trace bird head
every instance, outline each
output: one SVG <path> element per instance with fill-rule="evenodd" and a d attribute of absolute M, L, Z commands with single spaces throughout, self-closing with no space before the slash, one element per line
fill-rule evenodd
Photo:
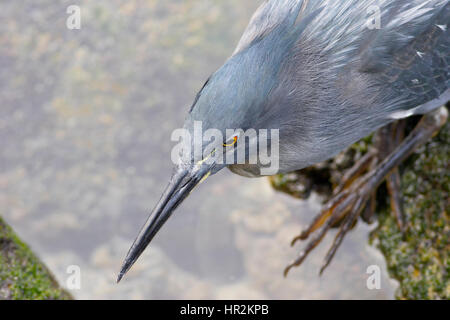
<path fill-rule="evenodd" d="M 294 25 L 300 5 L 286 19 L 263 37 L 257 38 L 246 48 L 235 54 L 218 70 L 208 80 L 198 94 L 186 119 L 183 129 L 174 131 L 173 140 L 179 140 L 179 144 L 173 149 L 172 156 L 175 166 L 173 174 L 163 194 L 136 238 L 126 257 L 118 277 L 118 282 L 135 262 L 173 212 L 195 187 L 209 176 L 215 174 L 226 166 L 236 173 L 248 172 L 252 175 L 266 175 L 259 172 L 260 168 L 261 140 L 266 140 L 269 149 L 272 141 L 267 132 L 265 137 L 261 138 L 261 130 L 270 130 L 280 128 L 284 118 L 289 118 L 287 114 L 274 113 L 274 108 L 270 109 L 270 95 L 280 84 L 279 72 L 288 54 L 307 23 Z M 258 158 L 256 164 L 249 165 L 254 157 Z M 244 165 L 246 170 L 240 170 Z M 275 155 L 271 154 L 275 160 Z"/>
<path fill-rule="evenodd" d="M 166 188 L 158 202 L 137 236 L 128 253 L 123 264 L 117 280 L 118 283 L 127 271 L 129 270 L 149 244 L 159 230 L 172 214 L 177 207 L 183 202 L 196 186 L 225 167 L 225 158 L 235 154 L 239 132 L 231 134 L 228 138 L 226 131 L 215 128 L 202 128 L 203 121 L 197 121 L 189 116 L 183 128 L 175 130 L 172 135 L 172 139 L 179 141 L 172 151 L 172 160 L 174 163 L 174 167 L 172 175 Z"/>

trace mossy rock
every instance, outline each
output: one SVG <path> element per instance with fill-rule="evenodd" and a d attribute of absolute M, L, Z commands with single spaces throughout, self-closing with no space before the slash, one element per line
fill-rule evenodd
<path fill-rule="evenodd" d="M 8 225 L 0 218 L 0 300 L 5 299 L 9 300 L 24 299 L 42 300 L 43 299 L 72 299 L 71 295 L 60 287 L 51 273 L 33 253 L 27 245 L 23 243 Z"/>
<path fill-rule="evenodd" d="M 377 213 L 379 225 L 371 235 L 370 241 L 380 249 L 386 259 L 390 275 L 401 283 L 395 297 L 399 299 L 450 299 L 450 222 L 449 217 L 450 199 L 449 195 L 450 185 L 450 123 L 448 122 L 430 142 L 416 150 L 401 167 L 404 212 L 410 228 L 403 235 L 398 227 L 389 206 L 385 188 L 380 188 L 377 199 Z M 306 198 L 312 189 L 320 193 L 327 199 L 333 187 L 340 182 L 343 172 L 366 152 L 371 143 L 370 136 L 342 153 L 336 158 L 309 168 L 285 175 L 273 176 L 270 180 L 274 188 L 300 198 Z M 417 118 L 408 122 L 410 129 L 417 122 Z"/>
<path fill-rule="evenodd" d="M 450 187 L 450 124 L 449 121 L 433 140 L 416 151 L 405 164 L 402 176 L 402 184 L 404 211 L 409 224 L 409 229 L 403 236 L 388 209 L 381 212 L 379 216 L 379 228 L 372 234 L 371 238 L 381 250 L 386 258 L 388 267 L 392 276 L 401 283 L 396 297 L 403 299 L 450 299 L 450 221 L 449 217 L 450 199 L 449 195 Z"/>

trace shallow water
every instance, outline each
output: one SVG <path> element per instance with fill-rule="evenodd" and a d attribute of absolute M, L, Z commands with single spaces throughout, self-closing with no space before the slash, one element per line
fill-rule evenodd
<path fill-rule="evenodd" d="M 89 3 L 77 1 L 30 1 L 5 1 L 0 6 L 0 150 L 0 213 L 33 248 L 64 286 L 69 276 L 67 266 L 76 265 L 81 268 L 81 289 L 71 290 L 76 298 L 149 299 L 176 298 L 317 299 L 392 299 L 395 285 L 386 275 L 384 261 L 378 251 L 366 244 L 371 227 L 360 223 L 346 238 L 332 264 L 321 278 L 318 273 L 322 260 L 335 232 L 331 232 L 300 269 L 294 269 L 286 280 L 282 275 L 283 268 L 300 251 L 302 243 L 290 248 L 289 243 L 320 209 L 319 199 L 314 195 L 306 202 L 273 191 L 266 179 L 247 179 L 223 171 L 198 187 L 166 224 L 135 266 L 119 285 L 115 285 L 115 278 L 125 254 L 150 210 L 158 199 L 171 172 L 170 153 L 173 143 L 169 142 L 172 130 L 182 125 L 184 116 L 201 84 L 231 53 L 259 1 L 160 1 L 103 0 Z M 66 7 L 72 4 L 80 4 L 82 11 L 82 30 L 67 30 L 66 25 Z M 382 268 L 381 290 L 368 290 L 366 268 L 375 264 Z"/>

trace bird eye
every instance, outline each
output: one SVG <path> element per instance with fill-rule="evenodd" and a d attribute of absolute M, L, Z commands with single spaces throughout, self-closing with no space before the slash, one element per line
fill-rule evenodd
<path fill-rule="evenodd" d="M 226 147 L 232 146 L 236 144 L 237 142 L 238 136 L 234 136 L 233 139 L 233 141 L 232 142 L 228 144 L 224 143 L 223 146 Z"/>

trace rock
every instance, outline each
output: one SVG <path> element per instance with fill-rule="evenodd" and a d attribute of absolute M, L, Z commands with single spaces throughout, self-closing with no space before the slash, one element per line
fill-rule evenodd
<path fill-rule="evenodd" d="M 410 227 L 403 238 L 388 207 L 380 212 L 379 217 L 380 226 L 372 235 L 372 241 L 376 242 L 378 246 L 386 258 L 390 274 L 400 282 L 400 286 L 397 292 L 397 297 L 401 299 L 450 299 L 450 218 L 449 214 L 450 202 L 450 124 L 448 123 L 433 140 L 415 152 L 406 163 L 402 176 L 402 186 L 404 203 L 404 211 Z"/>

